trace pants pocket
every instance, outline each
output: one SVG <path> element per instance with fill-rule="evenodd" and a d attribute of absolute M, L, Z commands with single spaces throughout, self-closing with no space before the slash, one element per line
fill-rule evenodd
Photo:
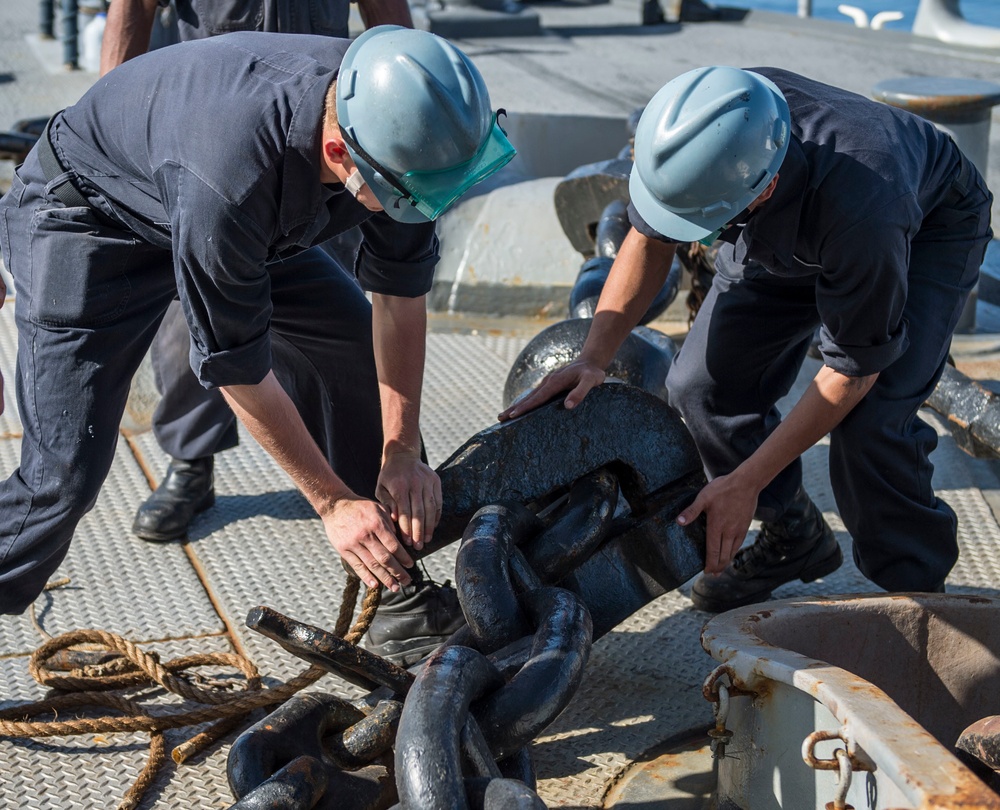
<path fill-rule="evenodd" d="M 7 271 L 11 273 L 11 266 L 12 246 L 10 240 L 10 212 L 19 208 L 24 194 L 25 186 L 18 173 L 19 166 L 14 172 L 11 186 L 7 193 L 0 198 L 0 259 L 4 260 Z M 12 294 L 13 290 L 7 290 L 7 294 Z"/>
<path fill-rule="evenodd" d="M 29 318 L 39 324 L 49 326 L 97 327 L 111 322 L 125 311 L 131 295 L 131 285 L 125 271 L 135 242 L 130 234 L 110 228 L 96 218 L 92 210 L 84 207 L 48 208 L 36 210 L 32 218 L 30 249 L 31 273 Z"/>

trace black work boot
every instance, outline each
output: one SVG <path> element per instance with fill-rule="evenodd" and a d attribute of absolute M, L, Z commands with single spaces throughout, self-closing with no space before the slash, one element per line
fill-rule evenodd
<path fill-rule="evenodd" d="M 158 487 L 138 509 L 132 528 L 133 533 L 144 540 L 162 542 L 177 539 L 186 535 L 188 527 L 194 515 L 212 506 L 215 501 L 213 474 L 213 456 L 191 461 L 172 459 L 165 476 Z"/>
<path fill-rule="evenodd" d="M 831 573 L 839 568 L 843 560 L 842 553 L 833 533 L 819 510 L 801 487 L 791 505 L 777 522 L 763 523 L 753 544 L 739 551 L 719 575 L 700 575 L 693 585 L 691 597 L 696 608 L 715 613 L 767 600 L 775 588 L 797 579 L 807 583 Z"/>
<path fill-rule="evenodd" d="M 402 588 L 398 593 L 385 592 L 367 634 L 366 648 L 400 666 L 408 667 L 418 662 L 435 649 L 449 636 L 464 625 L 465 621 L 455 589 L 447 582 L 441 585 L 416 577 L 411 584 Z"/>

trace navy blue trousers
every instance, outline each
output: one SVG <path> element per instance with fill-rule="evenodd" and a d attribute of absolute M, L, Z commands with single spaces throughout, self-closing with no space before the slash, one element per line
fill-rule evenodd
<path fill-rule="evenodd" d="M 23 428 L 20 466 L 0 486 L 0 613 L 22 613 L 39 593 L 64 558 L 78 522 L 92 508 L 112 464 L 130 383 L 176 293 L 170 252 L 143 242 L 115 219 L 107 202 L 94 197 L 91 207 L 67 207 L 50 192 L 60 178 L 46 182 L 33 152 L 17 173 L 11 189 L 0 204 L 0 249 L 15 282 L 18 350 L 15 390 Z M 378 388 L 371 338 L 371 308 L 358 284 L 322 251 L 314 248 L 283 264 L 268 267 L 272 277 L 272 351 L 274 372 L 295 403 L 311 433 L 337 472 L 353 490 L 370 497 L 374 492 L 381 461 L 382 438 Z"/>
<path fill-rule="evenodd" d="M 208 457 L 237 445 L 238 441 L 235 417 L 219 390 L 203 388 L 192 370 L 189 362 L 190 334 L 179 303 L 174 302 L 168 309 L 150 351 L 156 386 L 161 396 L 154 411 L 152 426 L 157 443 L 171 457 L 190 461 Z M 328 273 L 327 263 L 335 261 L 347 274 L 353 266 L 360 241 L 360 230 L 356 228 L 325 243 L 321 249 L 330 255 L 325 259 L 314 249 L 298 255 L 284 262 L 271 265 L 271 275 L 309 273 L 312 263 L 322 263 L 321 273 Z M 352 293 L 342 298 L 350 310 L 369 306 Z M 363 492 L 368 498 L 375 492 L 372 483 L 371 493 Z"/>
<path fill-rule="evenodd" d="M 887 591 L 929 591 L 941 586 L 958 557 L 956 515 L 950 507 L 933 493 L 930 454 L 937 444 L 937 433 L 916 414 L 941 377 L 957 322 L 976 280 L 989 238 L 990 198 L 981 181 L 960 203 L 931 212 L 911 244 L 907 298 L 903 314 L 909 325 L 909 347 L 897 361 L 881 372 L 872 390 L 830 435 L 829 466 L 832 489 L 841 516 L 853 540 L 855 561 L 864 575 Z M 719 252 L 713 285 L 668 373 L 669 401 L 683 416 L 695 440 L 710 478 L 730 473 L 762 444 L 782 419 L 775 403 L 789 392 L 799 372 L 819 321 L 812 279 L 783 279 L 734 262 L 732 245 Z M 794 461 L 761 492 L 756 517 L 767 522 L 781 517 L 802 482 L 801 460 Z"/>

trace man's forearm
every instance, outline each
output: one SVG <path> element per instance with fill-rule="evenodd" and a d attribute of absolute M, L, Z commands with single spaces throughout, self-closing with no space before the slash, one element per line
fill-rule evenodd
<path fill-rule="evenodd" d="M 412 16 L 407 0 L 358 0 L 358 6 L 359 12 L 366 29 L 380 25 L 391 24 L 412 28 L 413 24 Z"/>
<path fill-rule="evenodd" d="M 380 389 L 385 455 L 397 452 L 418 453 L 420 449 L 419 421 L 421 392 L 424 368 L 427 318 L 425 297 L 413 299 L 373 294 L 373 342 Z"/>
<path fill-rule="evenodd" d="M 606 369 L 631 331 L 636 326 L 663 285 L 674 257 L 675 246 L 646 238 L 632 228 L 622 244 L 599 300 L 588 336 L 581 354 L 581 359 Z"/>
<path fill-rule="evenodd" d="M 116 0 L 109 4 L 102 44 L 100 72 L 102 76 L 124 62 L 146 52 L 149 46 L 154 17 L 158 7 L 158 0 Z"/>
<path fill-rule="evenodd" d="M 755 482 L 761 490 L 782 470 L 836 427 L 864 397 L 876 382 L 878 374 L 862 377 L 848 377 L 823 365 L 800 399 L 780 424 L 751 457 L 738 468 L 737 473 Z"/>
<path fill-rule="evenodd" d="M 236 414 L 257 441 L 278 463 L 292 479 L 321 517 L 325 517 L 337 500 L 355 495 L 334 472 L 306 428 L 295 406 L 272 372 L 258 385 L 222 387 L 222 393 Z"/>

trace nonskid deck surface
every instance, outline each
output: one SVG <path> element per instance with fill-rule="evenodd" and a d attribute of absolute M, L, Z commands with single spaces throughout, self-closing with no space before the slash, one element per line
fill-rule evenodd
<path fill-rule="evenodd" d="M 37 602 L 38 624 L 52 636 L 86 627 L 119 633 L 168 659 L 194 652 L 237 651 L 248 654 L 270 685 L 302 673 L 306 664 L 243 625 L 248 610 L 261 603 L 312 625 L 334 627 L 345 574 L 311 509 L 269 457 L 244 433 L 240 446 L 217 457 L 217 505 L 196 518 L 187 543 L 147 544 L 129 532 L 135 509 L 166 470 L 166 460 L 148 431 L 123 435 L 110 476 L 93 512 L 84 519 L 60 572 L 72 582 Z M 769 61 L 863 92 L 880 78 L 924 72 L 989 78 L 995 74 L 998 54 L 969 55 L 929 42 L 916 45 L 888 35 L 873 49 L 867 32 L 761 14 L 743 24 L 638 27 L 638 3 L 616 2 L 603 5 L 541 4 L 545 37 L 462 43 L 485 72 L 496 103 L 521 111 L 626 116 L 654 92 L 663 77 L 709 60 L 748 65 Z M 715 663 L 700 649 L 699 634 L 709 615 L 693 609 L 683 588 L 654 600 L 594 645 L 582 686 L 568 707 L 532 746 L 541 796 L 548 806 L 599 807 L 611 780 L 658 743 L 712 722 L 711 708 L 701 697 L 700 685 Z M 549 322 L 431 317 L 422 428 L 432 464 L 438 464 L 474 433 L 494 423 L 508 369 L 525 343 Z M 114 806 L 138 775 L 147 757 L 148 735 L 124 733 L 0 741 L 0 808 L 91 808 Z M 964 455 L 935 414 L 924 412 L 942 438 L 934 455 L 936 488 L 958 513 L 962 555 L 948 582 L 949 590 L 993 594 L 1000 579 L 1000 529 L 990 503 L 1000 503 L 997 464 Z M 95 80 L 93 76 L 60 73 L 55 50 L 32 40 L 37 10 L 32 2 L 5 5 L 0 36 L 0 128 L 69 105 Z M 230 736 L 181 767 L 168 762 L 140 806 L 144 808 L 220 808 L 233 803 L 225 778 Z M 871 588 L 850 561 L 849 542 L 830 494 L 825 443 L 804 455 L 806 485 L 844 545 L 846 565 L 824 581 L 782 587 L 776 596 L 862 592 Z M 0 618 L 0 708 L 41 698 L 47 692 L 28 675 L 28 656 L 43 640 L 27 616 Z M 981 304 L 981 333 L 956 343 L 956 360 L 979 364 L 984 377 L 998 356 L 1000 320 L 993 308 Z M 19 463 L 20 425 L 11 396 L 0 420 L 0 475 L 7 476 Z M 0 370 L 12 381 L 16 342 L 12 300 L 0 312 Z M 429 571 L 436 580 L 453 578 L 455 544 L 426 559 Z M 331 675 L 310 688 L 352 696 L 359 692 Z M 167 733 L 168 745 L 175 745 L 194 731 Z M 800 385 L 817 370 L 808 360 Z M 667 322 L 663 329 L 683 333 L 681 323 Z"/>
<path fill-rule="evenodd" d="M 147 544 L 128 532 L 134 510 L 165 470 L 166 461 L 148 431 L 122 437 L 111 475 L 94 511 L 85 518 L 59 575 L 71 577 L 71 585 L 44 595 L 37 604 L 37 621 L 52 636 L 86 627 L 119 633 L 168 658 L 198 651 L 245 650 L 270 683 L 287 680 L 305 669 L 305 663 L 243 625 L 248 610 L 259 603 L 317 626 L 333 628 L 341 599 L 343 571 L 315 516 L 284 474 L 249 437 L 217 459 L 217 505 L 195 519 L 188 543 Z M 652 602 L 595 644 L 583 684 L 567 709 L 532 746 L 542 799 L 551 806 L 600 807 L 603 794 L 616 775 L 662 741 L 711 722 L 711 708 L 700 695 L 701 682 L 714 664 L 699 646 L 699 633 L 709 615 L 693 609 L 683 587 Z M 476 321 L 432 318 L 426 379 L 423 430 L 432 464 L 438 464 L 465 440 L 494 421 L 507 371 L 532 333 L 530 322 Z M 0 807 L 103 807 L 126 790 L 146 762 L 147 736 L 126 733 L 0 741 Z M 993 593 L 1000 578 L 1000 528 L 988 502 L 997 490 L 996 464 L 965 456 L 933 413 L 925 413 L 942 436 L 934 455 L 936 487 L 958 513 L 963 556 L 948 582 L 951 591 Z M 216 808 L 232 802 L 224 771 L 231 736 L 185 766 L 166 766 L 142 806 Z M 43 641 L 27 616 L 0 618 L 0 708 L 40 698 L 46 693 L 28 674 L 27 656 Z M 849 541 L 832 503 L 826 470 L 827 446 L 822 443 L 805 455 L 806 485 L 849 553 Z M 871 589 L 846 556 L 844 568 L 822 581 L 784 586 L 776 596 L 862 592 Z M 5 473 L 16 466 L 20 431 L 15 413 L 0 416 L 0 463 Z M 0 310 L 0 365 L 9 380 L 14 353 L 13 301 Z M 430 574 L 439 581 L 453 577 L 454 544 L 426 559 Z M 310 688 L 354 697 L 361 692 L 329 674 Z M 168 732 L 168 744 L 177 744 L 193 731 Z M 809 362 L 799 382 L 803 385 L 816 368 Z M 679 323 L 659 323 L 665 331 L 682 331 Z M 983 348 L 982 338 L 962 344 Z"/>

